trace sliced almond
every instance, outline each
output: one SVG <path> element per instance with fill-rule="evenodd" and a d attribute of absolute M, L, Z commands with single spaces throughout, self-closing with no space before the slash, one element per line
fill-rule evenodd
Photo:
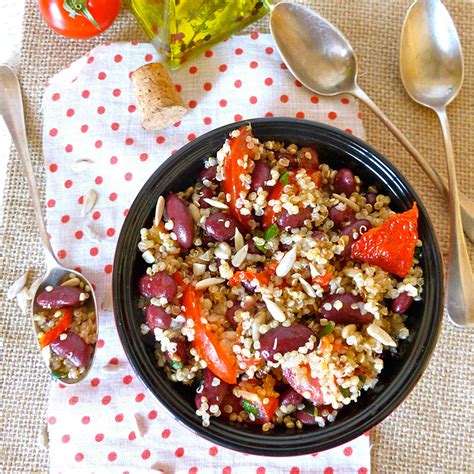
<path fill-rule="evenodd" d="M 367 333 L 376 340 L 384 345 L 392 347 L 396 347 L 396 343 L 391 337 L 388 333 L 379 326 L 373 323 L 367 327 Z"/>
<path fill-rule="evenodd" d="M 231 262 L 234 267 L 239 267 L 245 260 L 247 256 L 248 252 L 248 245 L 244 245 L 241 249 L 236 252 L 236 253 L 232 258 Z"/>
<path fill-rule="evenodd" d="M 150 250 L 145 250 L 147 251 L 143 252 L 142 257 L 145 261 L 146 263 L 151 264 L 156 262 L 155 258 Z"/>
<path fill-rule="evenodd" d="M 138 432 L 141 437 L 144 437 L 148 430 L 148 427 L 144 417 L 137 413 L 134 416 Z"/>
<path fill-rule="evenodd" d="M 38 439 L 37 437 L 38 444 L 42 449 L 46 449 L 48 447 L 49 441 L 48 428 L 46 423 L 43 423 L 40 428 L 38 434 Z"/>
<path fill-rule="evenodd" d="M 37 291 L 43 280 L 43 276 L 36 278 L 31 285 L 26 294 L 26 296 L 28 300 L 32 300 L 34 297 Z"/>
<path fill-rule="evenodd" d="M 102 367 L 102 371 L 106 373 L 117 373 L 122 371 L 124 367 L 120 364 L 106 364 L 106 365 Z"/>
<path fill-rule="evenodd" d="M 47 366 L 49 367 L 52 354 L 51 353 L 51 349 L 49 343 L 48 345 L 42 348 L 41 350 L 41 354 L 46 365 Z"/>
<path fill-rule="evenodd" d="M 203 200 L 210 205 L 216 208 L 225 210 L 229 209 L 229 206 L 226 204 L 220 201 L 213 199 L 208 198 L 204 198 Z"/>
<path fill-rule="evenodd" d="M 351 200 L 346 197 L 339 194 L 333 193 L 332 196 L 336 198 L 341 202 L 344 203 L 356 212 L 360 212 L 360 206 Z"/>
<path fill-rule="evenodd" d="M 10 300 L 14 299 L 20 292 L 25 286 L 27 280 L 28 272 L 28 271 L 21 276 L 12 284 L 8 290 L 7 295 L 7 299 Z"/>
<path fill-rule="evenodd" d="M 96 230 L 92 225 L 87 225 L 84 229 L 84 234 L 90 241 L 98 243 L 102 242 L 102 239 Z"/>
<path fill-rule="evenodd" d="M 71 169 L 76 173 L 79 173 L 84 171 L 90 167 L 94 162 L 92 160 L 86 159 L 81 159 L 83 160 L 78 160 L 71 165 Z"/>
<path fill-rule="evenodd" d="M 193 266 L 193 275 L 196 276 L 200 276 L 204 274 L 207 268 L 205 264 L 198 263 L 194 263 Z"/>
<path fill-rule="evenodd" d="M 101 304 L 101 309 L 104 311 L 108 311 L 112 309 L 112 294 L 110 288 L 109 291 L 106 291 L 104 298 Z"/>
<path fill-rule="evenodd" d="M 84 196 L 82 212 L 81 213 L 82 217 L 86 216 L 93 208 L 95 205 L 97 201 L 97 193 L 92 189 L 90 189 L 90 190 L 86 192 Z"/>
<path fill-rule="evenodd" d="M 289 251 L 288 251 L 280 261 L 276 269 L 276 275 L 279 277 L 283 277 L 287 275 L 293 267 L 296 260 L 296 247 L 294 247 Z"/>
<path fill-rule="evenodd" d="M 157 471 L 157 474 L 165 474 L 165 471 L 161 468 L 162 464 L 162 463 L 158 461 L 158 462 L 155 463 L 149 468 L 155 471 Z"/>
<path fill-rule="evenodd" d="M 194 203 L 189 204 L 189 208 L 193 221 L 197 224 L 200 222 L 201 216 L 199 209 Z"/>
<path fill-rule="evenodd" d="M 165 200 L 163 196 L 159 196 L 155 209 L 154 224 L 155 227 L 158 227 L 161 221 L 163 215 L 165 204 Z"/>
<path fill-rule="evenodd" d="M 236 250 L 239 251 L 244 245 L 244 239 L 241 233 L 237 227 L 236 226 L 234 237 L 234 245 Z"/>
<path fill-rule="evenodd" d="M 313 279 L 320 275 L 319 274 L 319 273 L 315 266 L 311 263 L 309 265 L 311 274 L 311 278 Z"/>
<path fill-rule="evenodd" d="M 225 242 L 220 242 L 216 247 L 214 251 L 214 253 L 215 257 L 222 260 L 226 260 L 230 258 L 232 252 L 230 246 Z"/>
<path fill-rule="evenodd" d="M 74 277 L 61 283 L 61 286 L 75 287 L 79 285 L 80 283 L 80 279 L 76 277 Z"/>
<path fill-rule="evenodd" d="M 26 314 L 28 307 L 27 289 L 23 288 L 16 296 L 17 303 L 21 310 L 23 314 Z"/>
<path fill-rule="evenodd" d="M 286 316 L 282 309 L 276 303 L 269 299 L 264 297 L 263 299 L 267 307 L 267 309 L 271 315 L 275 320 L 279 322 L 283 322 L 286 320 Z"/>
<path fill-rule="evenodd" d="M 306 294 L 312 298 L 316 298 L 316 293 L 310 284 L 305 280 L 301 277 L 299 277 L 299 280 Z"/>
<path fill-rule="evenodd" d="M 212 277 L 213 278 L 208 278 L 200 281 L 195 284 L 195 288 L 198 290 L 205 289 L 211 286 L 220 284 L 226 281 L 222 278 L 218 278 Z"/>

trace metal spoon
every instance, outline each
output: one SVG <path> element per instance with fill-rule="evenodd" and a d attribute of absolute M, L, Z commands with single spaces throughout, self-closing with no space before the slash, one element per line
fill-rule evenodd
<path fill-rule="evenodd" d="M 71 279 L 71 275 L 78 278 L 84 285 L 90 288 L 89 308 L 94 310 L 96 318 L 96 329 L 98 325 L 97 317 L 98 315 L 96 299 L 90 283 L 82 274 L 74 270 L 66 268 L 60 265 L 53 253 L 47 232 L 42 212 L 42 206 L 29 154 L 24 120 L 23 105 L 20 86 L 14 71 L 7 65 L 0 65 L 0 114 L 4 119 L 20 156 L 29 185 L 40 236 L 42 241 L 47 268 L 46 274 L 32 297 L 31 317 L 43 309 L 36 304 L 36 296 L 48 286 L 59 286 L 63 281 Z M 62 383 L 73 384 L 79 382 L 86 376 L 92 364 L 95 348 L 94 346 L 87 368 L 75 379 L 64 377 L 59 379 Z M 38 330 L 33 322 L 33 324 L 37 336 Z"/>
<path fill-rule="evenodd" d="M 356 55 L 349 43 L 339 30 L 325 19 L 310 9 L 301 5 L 286 3 L 279 3 L 272 10 L 270 21 L 270 28 L 277 47 L 288 68 L 297 79 L 309 89 L 321 95 L 331 96 L 345 93 L 353 95 L 366 104 L 380 119 L 406 149 L 415 159 L 419 165 L 445 197 L 448 197 L 448 182 L 438 174 L 412 145 L 405 136 L 389 119 L 357 84 L 357 76 L 358 68 Z M 460 195 L 463 229 L 474 243 L 474 203 L 466 197 Z"/>
<path fill-rule="evenodd" d="M 418 103 L 432 109 L 438 116 L 442 129 L 446 152 L 449 183 L 450 245 L 448 258 L 446 298 L 447 312 L 450 319 L 455 325 L 463 327 L 474 325 L 474 289 L 472 272 L 468 254 L 462 232 L 454 157 L 446 110 L 447 105 L 456 97 L 462 85 L 464 67 L 461 46 L 455 26 L 445 6 L 438 0 L 421 0 L 415 2 L 409 9 L 403 26 L 400 49 L 400 68 L 402 80 L 408 95 Z"/>

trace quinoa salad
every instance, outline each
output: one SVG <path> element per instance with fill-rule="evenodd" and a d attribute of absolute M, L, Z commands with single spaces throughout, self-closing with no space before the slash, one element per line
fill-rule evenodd
<path fill-rule="evenodd" d="M 232 422 L 257 425 L 265 432 L 277 427 L 303 429 L 305 425 L 326 426 L 345 405 L 356 402 L 363 392 L 374 388 L 383 369 L 385 352 L 396 353 L 399 342 L 410 335 L 405 323 L 407 310 L 413 302 L 421 299 L 423 277 L 419 262 L 421 246 L 417 231 L 418 212 L 416 202 L 407 212 L 397 213 L 390 208 L 390 198 L 379 193 L 373 183 L 364 183 L 348 168 L 333 169 L 319 160 L 318 149 L 273 141 L 260 142 L 248 125 L 232 132 L 215 156 L 207 158 L 194 186 L 158 198 L 152 227 L 142 229 L 138 248 L 149 267 L 137 283 L 144 316 L 141 333 L 154 335 L 157 370 L 163 370 L 171 381 L 187 385 L 195 394 L 196 413 L 207 427 L 213 417 L 222 417 Z"/>
<path fill-rule="evenodd" d="M 90 288 L 86 285 L 72 273 L 57 287 L 47 286 L 36 298 L 36 305 L 42 309 L 36 312 L 33 317 L 38 341 L 43 356 L 51 371 L 53 378 L 63 380 L 68 379 L 72 381 L 78 379 L 88 368 L 97 338 L 97 325 L 94 305 L 92 301 Z"/>

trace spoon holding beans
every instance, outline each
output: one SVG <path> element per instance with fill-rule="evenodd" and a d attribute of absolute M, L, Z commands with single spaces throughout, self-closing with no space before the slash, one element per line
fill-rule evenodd
<path fill-rule="evenodd" d="M 43 217 L 41 201 L 30 158 L 28 149 L 20 85 L 14 72 L 8 65 L 0 65 L 0 114 L 4 119 L 17 149 L 30 187 L 35 215 L 44 251 L 47 269 L 46 273 L 32 297 L 31 315 L 38 345 L 54 378 L 68 384 L 80 382 L 87 374 L 92 364 L 98 332 L 98 315 L 96 299 L 91 284 L 81 273 L 67 268 L 59 264 L 52 250 Z M 78 315 L 82 319 L 77 321 Z"/>

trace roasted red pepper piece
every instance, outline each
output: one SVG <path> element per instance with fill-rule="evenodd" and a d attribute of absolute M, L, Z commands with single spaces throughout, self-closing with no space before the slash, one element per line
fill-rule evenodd
<path fill-rule="evenodd" d="M 329 285 L 333 275 L 332 271 L 327 271 L 324 275 L 320 275 L 315 277 L 312 281 L 313 284 L 317 284 L 321 287 L 323 291 L 327 291 L 329 289 Z"/>
<path fill-rule="evenodd" d="M 244 126 L 239 129 L 240 134 L 236 137 L 229 138 L 230 146 L 230 150 L 224 161 L 224 180 L 221 184 L 226 196 L 230 196 L 229 207 L 231 215 L 238 221 L 245 230 L 249 230 L 250 215 L 242 215 L 237 207 L 236 203 L 243 191 L 245 195 L 249 192 L 249 186 L 243 183 L 241 179 L 241 175 L 249 175 L 249 172 L 252 150 L 248 148 L 247 138 L 252 136 L 251 126 Z"/>
<path fill-rule="evenodd" d="M 240 400 L 245 400 L 255 407 L 258 412 L 255 416 L 255 422 L 263 424 L 271 421 L 275 412 L 279 405 L 279 397 L 265 397 L 262 401 L 262 398 L 256 393 L 240 389 L 234 389 L 234 393 L 235 393 L 242 399 Z"/>
<path fill-rule="evenodd" d="M 235 355 L 227 350 L 215 334 L 208 330 L 201 320 L 202 313 L 200 301 L 198 292 L 190 285 L 184 287 L 182 302 L 186 318 L 193 320 L 195 333 L 194 335 L 193 346 L 199 355 L 206 363 L 210 371 L 219 378 L 230 384 L 236 384 L 237 378 L 237 365 Z"/>
<path fill-rule="evenodd" d="M 58 319 L 57 324 L 51 329 L 44 334 L 39 340 L 41 348 L 45 347 L 69 329 L 72 324 L 73 316 L 73 312 L 72 308 L 67 307 L 56 310 L 53 318 Z"/>
<path fill-rule="evenodd" d="M 229 283 L 232 287 L 244 281 L 248 281 L 256 286 L 263 286 L 268 284 L 270 277 L 267 272 L 256 273 L 248 271 L 238 271 L 230 278 Z"/>
<path fill-rule="evenodd" d="M 265 207 L 262 223 L 264 230 L 265 230 L 277 221 L 278 214 L 275 213 L 272 207 L 267 204 L 266 208 Z M 271 200 L 276 200 L 280 199 L 281 195 L 283 194 L 283 190 L 284 186 L 282 183 L 278 182 L 273 188 L 267 199 L 267 203 Z"/>
<path fill-rule="evenodd" d="M 371 229 L 362 235 L 358 240 L 353 243 L 351 251 L 353 258 L 371 264 L 377 265 L 384 270 L 403 278 L 407 275 L 413 263 L 415 246 L 418 239 L 417 223 L 418 217 L 418 210 L 415 202 L 412 209 L 403 213 L 397 214 L 386 220 L 381 226 Z"/>
<path fill-rule="evenodd" d="M 298 393 L 307 399 L 311 401 L 316 405 L 322 405 L 324 400 L 319 380 L 320 379 L 311 377 L 309 364 L 305 364 L 302 366 L 293 368 L 285 367 L 282 372 L 289 385 Z M 306 371 L 300 369 L 304 367 Z"/>

